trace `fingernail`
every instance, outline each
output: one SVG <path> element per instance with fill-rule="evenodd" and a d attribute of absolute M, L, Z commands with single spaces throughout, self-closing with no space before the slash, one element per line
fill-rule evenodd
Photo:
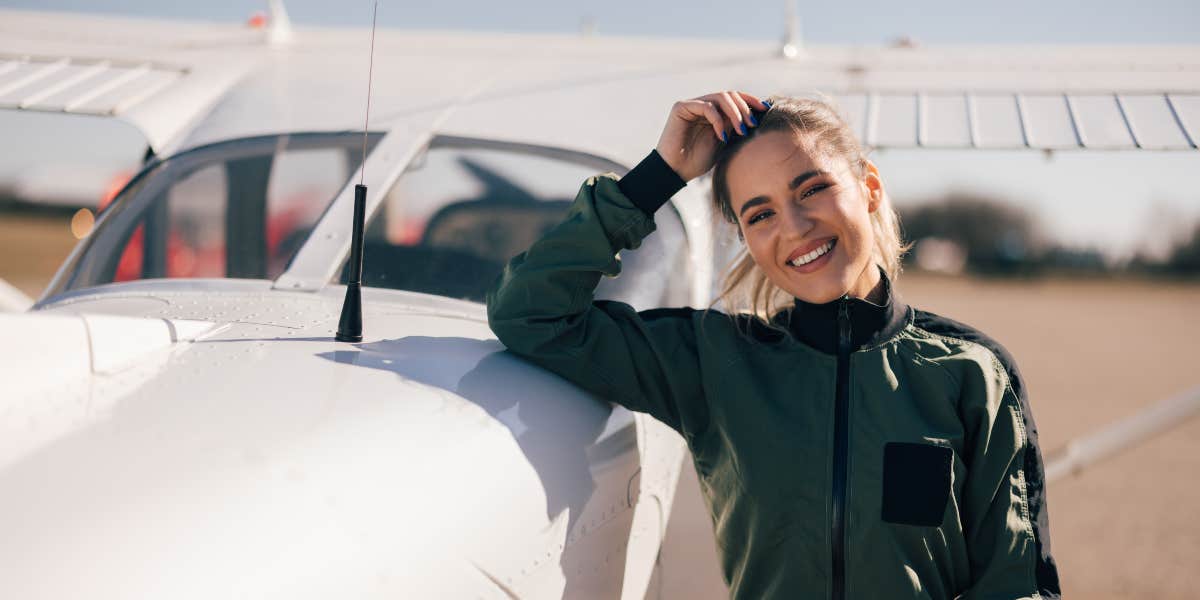
<path fill-rule="evenodd" d="M 721 134 L 721 139 L 723 143 L 726 143 L 727 141 L 727 136 L 726 132 L 722 131 Z"/>
<path fill-rule="evenodd" d="M 739 130 L 741 134 L 743 136 L 747 134 L 747 129 L 745 124 L 743 123 L 739 123 Z"/>
<path fill-rule="evenodd" d="M 769 109 L 772 107 L 772 103 L 769 101 L 763 101 L 762 103 Z"/>
<path fill-rule="evenodd" d="M 753 114 L 749 114 L 749 121 L 750 119 L 751 126 L 756 126 L 758 125 L 758 121 Z"/>

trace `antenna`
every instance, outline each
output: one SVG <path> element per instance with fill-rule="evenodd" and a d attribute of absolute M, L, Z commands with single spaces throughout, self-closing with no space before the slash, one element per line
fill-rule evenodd
<path fill-rule="evenodd" d="M 292 37 L 292 28 L 289 16 L 282 0 L 268 0 L 268 25 L 267 38 L 269 43 L 273 45 L 280 45 L 288 43 Z"/>
<path fill-rule="evenodd" d="M 789 59 L 795 59 L 800 55 L 803 49 L 803 44 L 799 14 L 796 5 L 796 0 L 785 0 L 785 34 L 780 51 L 783 57 Z"/>
<path fill-rule="evenodd" d="M 369 62 L 366 113 L 364 121 L 362 159 L 359 184 L 356 183 L 353 212 L 353 223 L 350 260 L 348 264 L 349 270 L 346 292 L 335 340 L 345 342 L 362 342 L 362 332 L 361 282 L 363 261 L 365 207 L 367 188 L 364 184 L 366 155 L 368 136 L 371 84 L 373 72 L 373 52 L 378 4 L 376 0 L 373 11 L 370 58 Z"/>

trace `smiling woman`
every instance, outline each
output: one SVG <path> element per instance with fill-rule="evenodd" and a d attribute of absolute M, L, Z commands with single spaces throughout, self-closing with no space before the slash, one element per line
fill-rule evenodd
<path fill-rule="evenodd" d="M 1058 598 L 1058 573 L 1050 548 L 1042 460 L 1025 387 L 1011 354 L 979 330 L 905 304 L 893 287 L 903 246 L 878 172 L 833 110 L 820 102 L 777 97 L 774 106 L 744 92 L 720 92 L 675 103 L 656 149 L 624 177 L 600 176 L 587 180 L 563 220 L 511 261 L 487 294 L 489 325 L 509 350 L 614 403 L 648 414 L 675 429 L 688 443 L 713 522 L 724 576 L 734 598 Z M 686 183 L 714 166 L 714 198 L 723 215 L 739 229 L 748 249 L 725 286 L 726 296 L 748 283 L 755 310 L 750 313 L 684 308 L 638 311 L 625 303 L 595 300 L 600 277 L 620 274 L 619 253 L 638 248 L 655 229 L 658 210 Z"/>
<path fill-rule="evenodd" d="M 900 272 L 900 257 L 909 247 L 901 241 L 899 223 L 877 168 L 865 155 L 843 119 L 826 103 L 809 99 L 773 98 L 757 126 L 736 137 L 718 154 L 713 170 L 713 199 L 720 214 L 737 227 L 738 236 L 746 242 L 746 250 L 731 266 L 721 295 L 728 310 L 747 300 L 753 314 L 767 318 L 793 297 L 816 303 L 828 302 L 847 292 L 852 296 L 879 300 L 879 273 L 872 265 L 879 265 L 893 281 Z"/>

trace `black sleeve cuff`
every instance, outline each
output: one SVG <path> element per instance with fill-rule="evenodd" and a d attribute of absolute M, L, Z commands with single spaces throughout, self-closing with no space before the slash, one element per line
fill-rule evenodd
<path fill-rule="evenodd" d="M 648 215 L 652 215 L 678 191 L 687 185 L 665 161 L 656 150 L 652 150 L 644 159 L 617 182 L 619 189 L 639 208 Z"/>

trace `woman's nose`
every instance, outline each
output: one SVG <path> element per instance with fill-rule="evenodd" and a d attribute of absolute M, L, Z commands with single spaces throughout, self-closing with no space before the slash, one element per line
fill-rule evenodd
<path fill-rule="evenodd" d="M 787 204 L 783 209 L 784 222 L 787 224 L 789 229 L 799 238 L 804 238 L 813 227 L 815 223 L 809 211 L 806 207 L 793 204 Z"/>

